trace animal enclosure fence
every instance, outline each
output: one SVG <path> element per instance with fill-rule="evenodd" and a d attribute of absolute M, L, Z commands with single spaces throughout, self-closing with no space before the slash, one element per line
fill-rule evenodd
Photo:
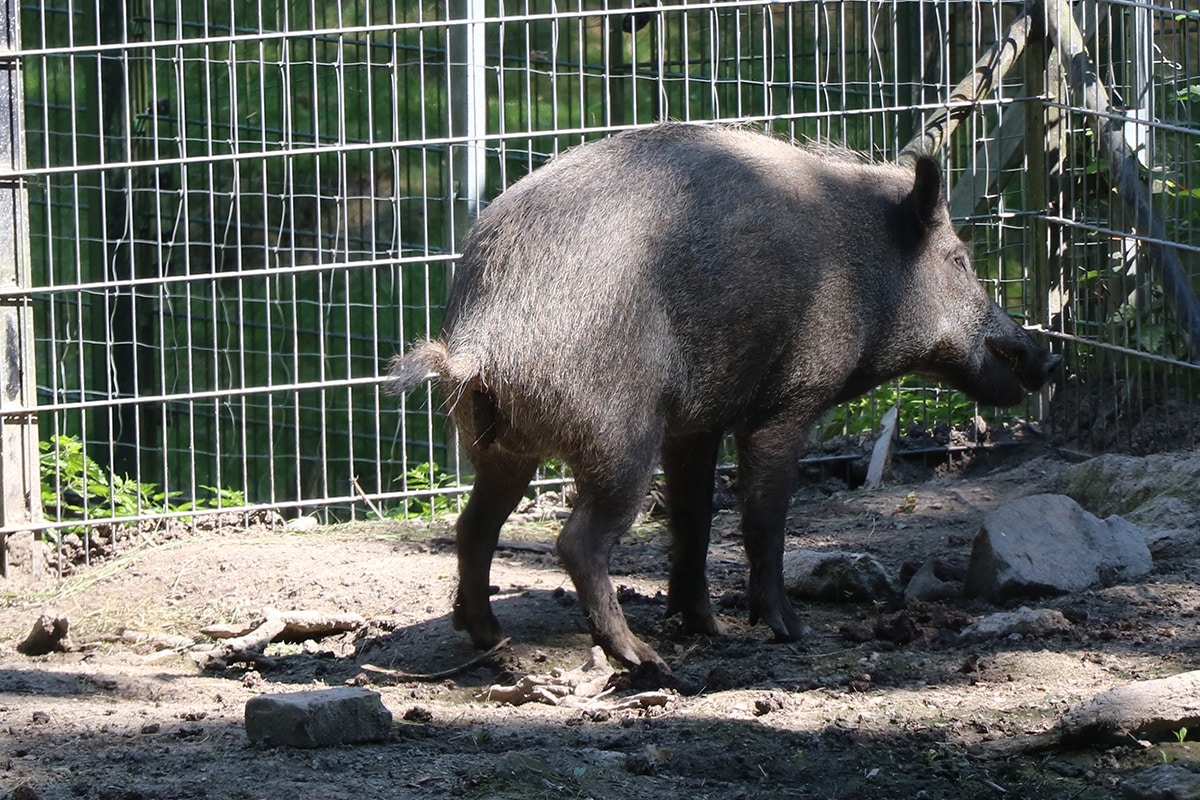
<path fill-rule="evenodd" d="M 750 123 L 793 138 L 837 142 L 882 160 L 896 160 L 913 135 L 948 118 L 961 124 L 937 149 L 948 170 L 952 210 L 975 249 L 979 273 L 999 301 L 1068 357 L 1062 381 L 1021 413 L 1069 446 L 1088 451 L 1193 447 L 1200 429 L 1192 304 L 1200 270 L 1200 14 L 1180 0 L 1034 3 L 974 0 L 446 0 L 320 2 L 291 0 L 42 0 L 6 4 L 3 96 L 4 164 L 0 305 L 3 363 L 0 537 L 35 527 L 50 539 L 137 536 L 138 526 L 232 511 L 318 512 L 337 519 L 424 512 L 451 504 L 470 481 L 431 392 L 391 399 L 380 390 L 387 359 L 409 341 L 436 334 L 457 248 L 475 213 L 508 185 L 566 148 L 617 131 L 666 119 Z M 975 406 L 953 393 L 907 379 L 832 414 L 824 434 L 871 430 L 883 408 L 900 403 L 902 425 L 925 431 L 962 422 L 978 438 Z M 1046 21 L 1045 7 L 1074 10 L 1074 39 Z M 967 75 L 990 84 L 987 94 L 955 93 Z M 1134 161 L 1110 158 L 1116 140 Z M 994 428 L 1012 415 L 984 412 Z"/>

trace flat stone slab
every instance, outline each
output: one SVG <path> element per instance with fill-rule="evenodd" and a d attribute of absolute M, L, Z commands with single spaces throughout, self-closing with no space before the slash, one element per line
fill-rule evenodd
<path fill-rule="evenodd" d="M 1064 740 L 1113 736 L 1124 738 L 1128 736 L 1141 737 L 1169 736 L 1184 726 L 1193 731 L 1200 730 L 1200 671 L 1190 671 L 1164 678 L 1133 682 L 1109 690 L 1080 705 L 1067 710 L 1056 728 Z"/>
<path fill-rule="evenodd" d="M 379 693 L 360 687 L 340 687 L 330 689 L 280 694 L 265 694 L 249 699 L 245 709 L 245 724 L 249 741 L 269 746 L 285 746 L 303 748 L 313 748 L 384 740 L 389 735 L 393 722 L 392 714 L 383 704 Z"/>
<path fill-rule="evenodd" d="M 1151 500 L 1161 502 L 1162 498 L 1178 498 L 1191 514 L 1197 513 L 1196 500 L 1200 495 L 1200 453 L 1168 453 L 1139 457 L 1109 454 L 1089 460 L 1071 469 L 1068 475 L 1068 494 L 1099 515 L 1122 514 L 1147 527 L 1155 527 L 1137 516 L 1149 514 L 1144 508 Z"/>

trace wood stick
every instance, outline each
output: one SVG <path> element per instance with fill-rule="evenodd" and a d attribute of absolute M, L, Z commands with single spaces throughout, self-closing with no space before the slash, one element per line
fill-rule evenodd
<path fill-rule="evenodd" d="M 497 540 L 495 550 L 503 550 L 529 552 L 541 554 L 556 554 L 556 547 L 553 543 L 510 540 Z M 431 538 L 430 543 L 437 546 L 455 546 L 456 542 L 453 537 L 440 536 Z"/>
<path fill-rule="evenodd" d="M 951 93 L 946 107 L 935 112 L 925 124 L 923 129 L 898 153 L 897 162 L 909 166 L 914 165 L 919 155 L 933 155 L 944 146 L 959 123 L 976 111 L 974 104 L 986 97 L 1011 69 L 1024 50 L 1030 36 L 1034 34 L 1036 19 L 1028 7 L 1014 21 L 983 57 L 978 60 L 971 73 L 959 83 Z"/>
<path fill-rule="evenodd" d="M 354 475 L 352 480 L 352 484 L 360 497 L 379 520 L 387 519 L 381 511 L 371 499 L 367 495 L 360 484 L 358 476 Z"/>
<path fill-rule="evenodd" d="M 487 651 L 456 667 L 432 673 L 413 673 L 374 666 L 370 664 L 366 664 L 361 667 L 363 671 L 385 679 L 389 682 L 403 682 L 408 681 L 425 682 L 445 679 L 461 673 L 490 658 L 509 644 L 512 638 L 505 638 Z"/>
<path fill-rule="evenodd" d="M 258 664 L 269 664 L 270 660 L 263 655 L 266 646 L 275 640 L 300 641 L 321 637 L 335 633 L 353 631 L 365 626 L 366 622 L 360 615 L 351 613 L 341 614 L 296 610 L 283 612 L 267 607 L 263 610 L 264 619 L 250 630 L 240 635 L 232 635 L 237 629 L 232 626 L 216 625 L 204 630 L 214 637 L 226 637 L 223 642 L 210 650 L 192 655 L 202 668 L 209 668 L 218 662 L 247 661 Z"/>

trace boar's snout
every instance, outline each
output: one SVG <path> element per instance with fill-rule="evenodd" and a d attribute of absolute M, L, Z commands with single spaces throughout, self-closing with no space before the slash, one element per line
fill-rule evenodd
<path fill-rule="evenodd" d="M 1053 354 L 1037 344 L 1024 332 L 1017 336 L 987 337 L 986 344 L 991 353 L 1009 366 L 1025 389 L 1032 392 L 1041 388 L 1061 363 L 1061 356 Z"/>

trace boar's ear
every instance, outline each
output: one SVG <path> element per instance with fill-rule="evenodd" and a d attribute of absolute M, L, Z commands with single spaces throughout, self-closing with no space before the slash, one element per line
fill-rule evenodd
<path fill-rule="evenodd" d="M 901 241 L 907 245 L 915 246 L 923 239 L 928 230 L 934 226 L 938 209 L 942 200 L 942 174 L 938 163 L 931 157 L 922 154 L 916 161 L 913 188 L 901 203 L 900 215 Z"/>
<path fill-rule="evenodd" d="M 928 156 L 920 156 L 917 161 L 915 168 L 915 177 L 912 196 L 916 204 L 919 219 L 928 227 L 932 226 L 935 214 L 942 200 L 942 175 L 940 167 L 934 159 Z"/>

